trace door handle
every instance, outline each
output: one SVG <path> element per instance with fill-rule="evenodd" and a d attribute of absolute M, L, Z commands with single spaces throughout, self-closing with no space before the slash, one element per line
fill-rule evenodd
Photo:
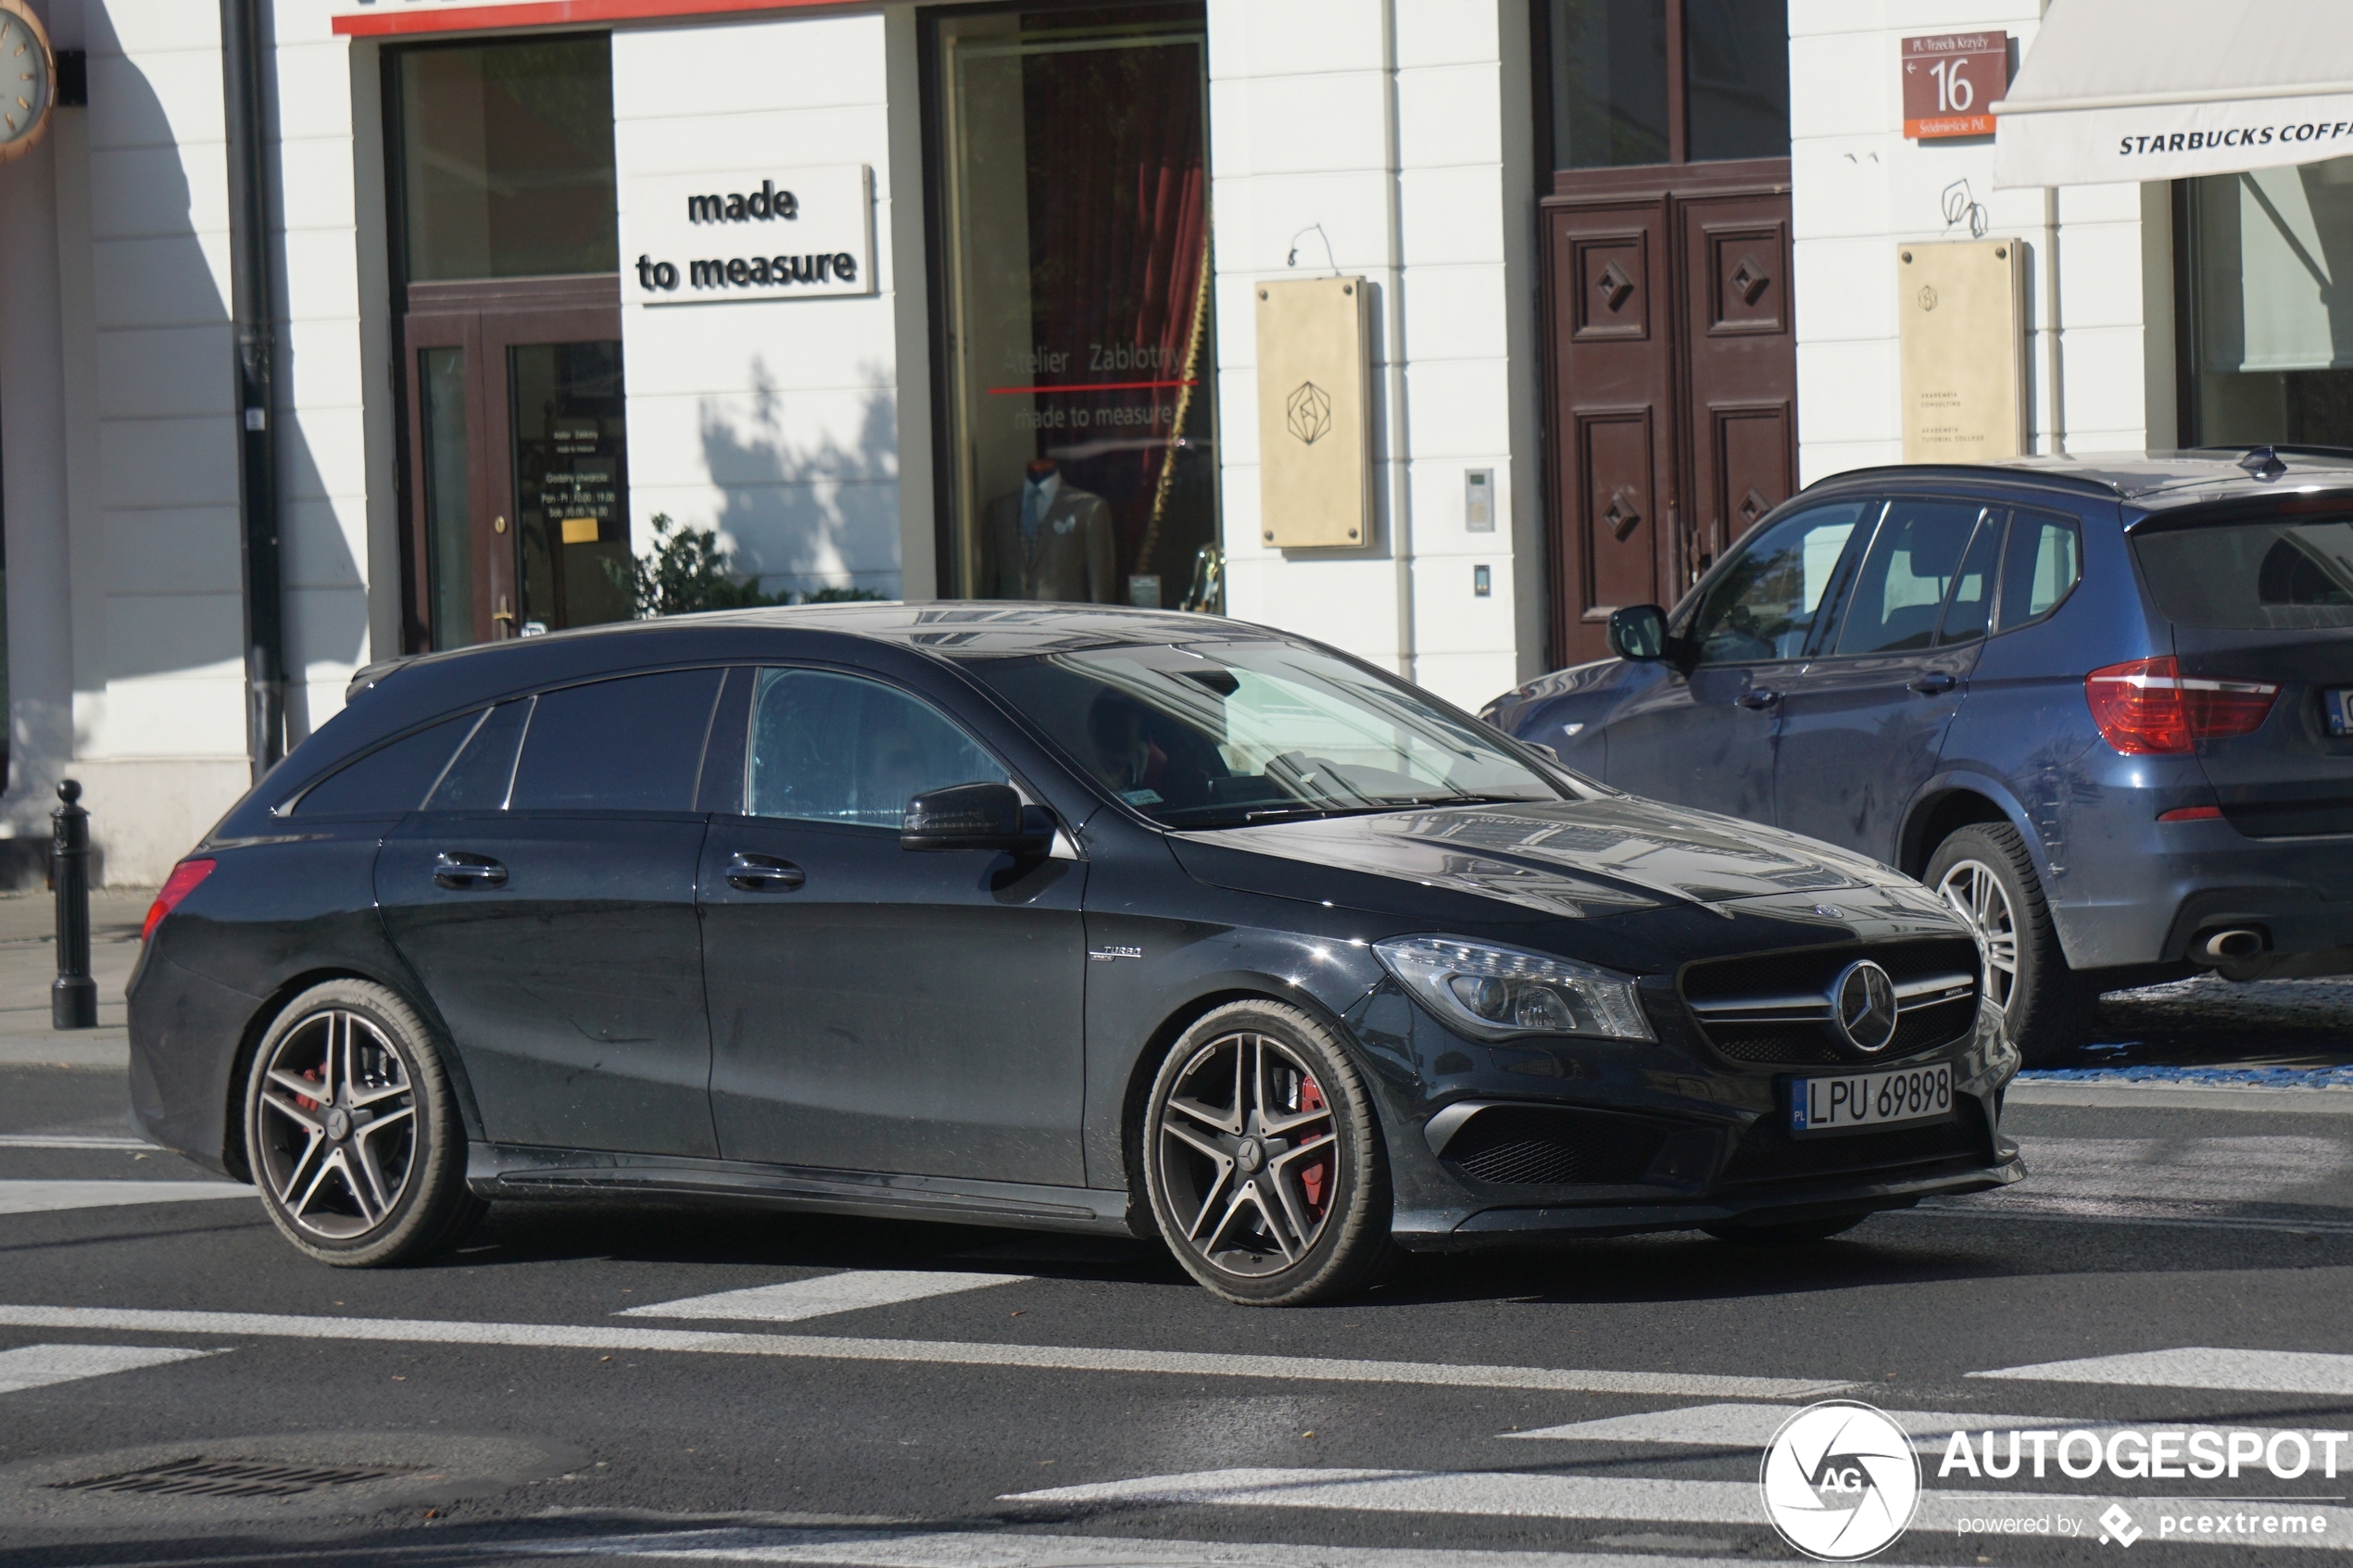
<path fill-rule="evenodd" d="M 1736 700 L 1739 706 L 1756 712 L 1777 706 L 1781 701 L 1781 693 L 1768 689 L 1755 689 L 1742 694 Z"/>
<path fill-rule="evenodd" d="M 724 879 L 729 885 L 739 890 L 755 892 L 797 890 L 805 884 L 804 871 L 790 862 L 776 858 L 736 851 L 729 857 L 724 871 Z"/>
<path fill-rule="evenodd" d="M 1918 676 L 1907 684 L 1908 690 L 1923 695 L 1939 695 L 1951 691 L 1959 684 L 1957 678 L 1948 672 L 1933 671 Z"/>
<path fill-rule="evenodd" d="M 472 890 L 502 886 L 508 880 L 508 870 L 495 859 L 474 853 L 444 851 L 436 856 L 434 868 L 434 881 L 438 886 L 455 890 Z"/>

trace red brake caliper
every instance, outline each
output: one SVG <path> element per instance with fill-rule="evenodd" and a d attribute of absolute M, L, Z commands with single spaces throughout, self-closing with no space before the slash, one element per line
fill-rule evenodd
<path fill-rule="evenodd" d="M 1320 1218 L 1329 1199 L 1332 1171 L 1330 1153 L 1327 1153 L 1301 1167 L 1300 1179 L 1310 1210 Z M 1319 1086 L 1313 1078 L 1302 1074 L 1300 1081 L 1298 1110 L 1302 1112 L 1326 1109 L 1327 1103 Z"/>
<path fill-rule="evenodd" d="M 319 1109 L 320 1101 L 296 1095 L 296 1099 L 297 1105 L 306 1111 L 314 1111 Z M 321 1081 L 321 1075 L 318 1069 L 305 1069 L 301 1074 L 305 1079 L 316 1082 Z"/>

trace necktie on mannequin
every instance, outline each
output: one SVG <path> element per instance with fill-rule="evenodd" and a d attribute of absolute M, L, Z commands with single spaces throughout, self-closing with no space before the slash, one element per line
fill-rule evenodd
<path fill-rule="evenodd" d="M 1035 558 L 1038 537 L 1059 487 L 1060 474 L 1056 471 L 1026 481 L 1023 489 L 1019 522 L 1022 544 L 1026 555 Z"/>

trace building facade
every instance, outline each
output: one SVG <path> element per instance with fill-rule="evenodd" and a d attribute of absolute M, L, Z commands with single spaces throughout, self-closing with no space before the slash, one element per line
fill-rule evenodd
<path fill-rule="evenodd" d="M 88 86 L 0 176 L 0 504 L 5 506 L 9 759 L 2 822 L 31 876 L 57 780 L 82 779 L 111 882 L 154 881 L 252 780 L 255 541 L 274 539 L 285 745 L 333 716 L 352 671 L 376 659 L 628 616 L 636 564 L 679 530 L 715 530 L 735 573 L 769 597 L 1057 598 L 1214 608 L 1333 642 L 1472 707 L 1545 668 L 1597 655 L 1612 607 L 1673 599 L 1755 520 L 1814 477 L 1904 456 L 1901 246 L 2008 239 L 2022 251 L 2019 374 L 2032 450 L 2167 446 L 2192 440 L 2347 438 L 2326 291 L 2296 268 L 2353 240 L 2353 201 L 2326 164 L 2214 180 L 1996 191 L 1992 135 L 1907 136 L 1900 61 L 1917 34 L 1994 33 L 2015 69 L 2041 25 L 2042 0 L 1959 8 L 1925 0 L 1150 0 L 929 6 L 739 0 L 20 0 Z M 1346 546 L 1284 546 L 1261 511 L 1262 441 L 1320 435 L 1313 396 L 1260 376 L 1268 283 L 1309 278 L 1362 288 L 1367 521 Z M 239 126 L 260 127 L 262 291 L 239 290 Z M 245 6 L 259 28 L 255 119 L 224 83 L 223 19 Z M 239 300 L 266 298 L 267 409 L 238 374 Z M 266 430 L 272 484 L 240 465 Z"/>

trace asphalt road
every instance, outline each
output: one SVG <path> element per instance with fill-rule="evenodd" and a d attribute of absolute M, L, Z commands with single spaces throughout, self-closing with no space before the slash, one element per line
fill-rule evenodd
<path fill-rule="evenodd" d="M 2131 1552 L 2163 1562 L 2279 1562 L 2262 1516 L 2321 1519 L 2299 1546 L 2353 1551 L 2353 1479 L 2248 1471 L 2208 1481 L 1944 1474 L 1947 1431 L 2216 1427 L 2304 1433 L 2353 1429 L 2353 1089 L 2046 1081 L 2014 1090 L 2008 1117 L 2035 1174 L 2016 1189 L 1875 1219 L 1844 1238 L 1772 1253 L 1673 1236 L 1419 1265 L 1353 1303 L 1283 1313 L 1227 1308 L 1191 1286 L 1157 1248 L 929 1226 L 752 1213 L 505 1205 L 455 1254 L 429 1267 L 371 1273 L 324 1270 L 284 1247 L 248 1194 L 126 1137 L 120 1074 L 99 1045 L 51 1068 L 35 1040 L 0 1065 L 0 1563 L 770 1562 L 869 1568 L 1521 1568 L 1692 1560 L 1795 1560 L 1765 1522 L 1755 1483 L 1765 1437 L 1818 1399 L 1858 1399 L 1893 1412 L 1922 1444 L 1920 1521 L 1879 1561 L 1969 1564 L 2114 1559 L 2096 1518 L 2114 1500 L 2145 1531 Z M 2201 994 L 2129 1003 L 2170 1019 L 2153 1053 L 2201 1057 L 2331 1058 L 2326 992 L 2292 994 L 2314 1038 L 2293 1043 Z M 2250 1545 L 2161 1534 L 2192 1513 L 2257 1522 Z M 2040 1522 L 2051 1535 L 1991 1535 L 1993 1520 Z"/>

